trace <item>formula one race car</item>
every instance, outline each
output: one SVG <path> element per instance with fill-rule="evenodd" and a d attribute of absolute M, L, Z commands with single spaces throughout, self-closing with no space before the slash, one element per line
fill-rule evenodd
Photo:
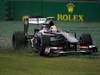
<path fill-rule="evenodd" d="M 69 32 L 63 32 L 66 33 L 67 37 L 68 38 L 64 37 L 64 36 L 63 34 L 59 32 L 55 33 L 51 32 L 46 32 L 43 34 L 38 32 L 38 33 L 35 34 L 33 42 L 34 46 L 38 51 L 39 49 L 39 54 L 42 55 L 54 55 L 56 56 L 68 54 L 73 54 L 77 53 L 88 54 L 97 52 L 97 48 L 94 44 L 93 46 L 91 35 L 90 37 L 90 34 L 86 33 L 84 33 L 81 35 L 79 40 L 75 39 L 77 38 Z"/>
<path fill-rule="evenodd" d="M 38 55 L 43 55 L 41 56 L 45 55 L 52 56 L 50 55 L 56 56 L 70 54 L 80 53 L 85 54 L 89 54 L 97 52 L 97 47 L 93 44 L 91 36 L 89 33 L 85 33 L 81 34 L 80 38 L 78 39 L 80 40 L 77 40 L 75 31 L 73 35 L 71 32 L 58 30 L 57 32 L 46 31 L 42 32 L 41 33 L 41 29 L 34 29 L 34 33 L 33 35 L 29 35 L 27 31 L 28 31 L 29 24 L 36 24 L 45 25 L 47 26 L 51 23 L 49 22 L 53 22 L 54 21 L 50 19 L 52 18 L 42 18 L 38 17 L 40 18 L 31 18 L 25 19 L 24 29 L 24 33 L 20 32 L 15 32 L 13 35 L 13 39 L 12 37 L 13 43 L 14 48 L 18 48 L 22 46 L 26 46 L 29 41 L 30 43 L 30 39 L 31 41 L 32 47 L 36 49 L 35 50 L 40 54 Z M 19 35 L 20 33 L 20 37 Z"/>

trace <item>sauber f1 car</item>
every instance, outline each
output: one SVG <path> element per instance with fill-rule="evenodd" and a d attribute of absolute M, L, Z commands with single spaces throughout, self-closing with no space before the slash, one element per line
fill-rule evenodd
<path fill-rule="evenodd" d="M 24 31 L 22 32 L 14 32 L 13 37 L 12 35 L 12 39 L 13 47 L 17 49 L 22 47 L 26 47 L 29 41 L 30 42 L 31 42 L 33 48 L 35 48 L 35 49 L 39 54 L 40 55 L 50 55 L 48 56 L 52 55 L 56 56 L 70 54 L 74 54 L 78 53 L 85 54 L 89 54 L 97 52 L 97 48 L 93 43 L 91 35 L 88 33 L 82 33 L 79 38 L 79 41 L 76 37 L 76 35 L 75 31 L 73 35 L 71 32 L 66 31 L 62 31 L 60 30 L 56 32 L 46 31 L 44 33 L 40 32 L 40 29 L 34 29 L 34 34 L 30 35 L 28 33 L 28 29 L 30 24 L 46 25 L 47 26 L 49 25 L 52 20 L 53 23 L 52 17 L 47 18 L 43 18 L 37 17 L 35 18 L 28 18 L 24 20 Z"/>

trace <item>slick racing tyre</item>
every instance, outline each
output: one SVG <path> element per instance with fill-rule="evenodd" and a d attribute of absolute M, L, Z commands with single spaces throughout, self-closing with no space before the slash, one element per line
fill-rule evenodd
<path fill-rule="evenodd" d="M 88 33 L 84 33 L 82 34 L 81 35 L 79 41 L 80 45 L 86 46 L 91 45 L 93 45 L 92 40 L 92 38 L 90 34 Z"/>
<path fill-rule="evenodd" d="M 15 50 L 16 49 L 20 49 L 25 47 L 27 43 L 26 40 L 26 36 L 25 38 L 24 32 L 15 32 L 12 37 L 12 44 Z"/>

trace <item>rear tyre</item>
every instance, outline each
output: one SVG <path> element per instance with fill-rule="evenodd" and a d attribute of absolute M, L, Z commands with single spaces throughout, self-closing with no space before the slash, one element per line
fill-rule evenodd
<path fill-rule="evenodd" d="M 14 49 L 19 49 L 23 48 L 27 45 L 27 41 L 25 36 L 24 33 L 25 32 L 15 32 L 12 37 L 12 44 Z"/>

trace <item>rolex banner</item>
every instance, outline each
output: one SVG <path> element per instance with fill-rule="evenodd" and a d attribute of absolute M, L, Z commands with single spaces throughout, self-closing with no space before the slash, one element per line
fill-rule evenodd
<path fill-rule="evenodd" d="M 43 15 L 46 16 L 54 16 L 56 20 L 60 21 L 71 22 L 83 22 L 92 21 L 90 22 L 99 21 L 100 23 L 100 2 L 96 3 L 98 2 L 51 2 L 47 3 L 49 2 L 44 2 L 43 7 L 44 7 L 43 10 Z"/>
<path fill-rule="evenodd" d="M 73 3 L 66 3 L 65 9 L 66 8 L 65 10 L 64 8 L 65 13 L 58 13 L 56 18 L 57 18 L 58 21 L 62 21 L 75 22 L 81 22 L 85 21 L 85 15 L 79 12 L 80 13 L 75 13 L 75 11 L 76 5 Z"/>
<path fill-rule="evenodd" d="M 35 16 L 50 17 L 55 17 L 55 20 L 59 21 L 70 22 L 85 22 L 89 21 L 92 22 L 96 22 L 94 21 L 100 22 L 100 2 L 66 2 L 62 1 L 64 2 L 60 1 L 62 2 L 48 1 L 30 1 L 26 0 L 28 1 L 21 0 L 23 1 L 17 0 L 11 0 L 10 7 L 11 8 L 12 8 L 13 13 L 10 14 L 13 15 L 14 20 L 22 20 L 23 16 Z"/>

